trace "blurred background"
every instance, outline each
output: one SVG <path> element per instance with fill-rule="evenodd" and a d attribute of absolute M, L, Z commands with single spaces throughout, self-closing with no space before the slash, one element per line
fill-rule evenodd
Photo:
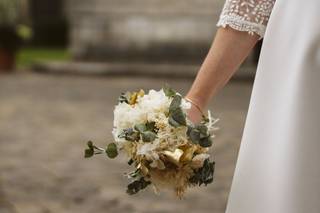
<path fill-rule="evenodd" d="M 233 174 L 250 96 L 256 65 L 259 55 L 261 42 L 253 51 L 232 80 L 211 102 L 210 108 L 215 116 L 221 119 L 215 143 L 212 150 L 217 166 L 215 182 L 207 187 L 196 188 L 189 191 L 185 199 L 179 201 L 168 191 L 155 196 L 151 189 L 131 197 L 125 193 L 127 181 L 123 173 L 130 170 L 121 158 L 110 160 L 101 156 L 88 160 L 83 159 L 83 150 L 88 139 L 102 146 L 111 141 L 113 109 L 119 94 L 127 90 L 146 89 L 160 89 L 166 82 L 185 95 L 210 46 L 216 30 L 216 24 L 225 0 L 53 0 L 0 0 L 0 209 L 0 213 L 48 213 L 52 212 L 67 213 L 72 212 L 87 213 L 91 211 L 99 212 L 167 213 L 171 212 L 224 213 Z"/>

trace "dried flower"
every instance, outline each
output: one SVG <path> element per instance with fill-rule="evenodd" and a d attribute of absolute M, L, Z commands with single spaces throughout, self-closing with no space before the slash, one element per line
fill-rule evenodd
<path fill-rule="evenodd" d="M 150 90 L 146 95 L 143 90 L 136 92 L 130 92 L 122 93 L 119 98 L 119 102 L 114 111 L 114 127 L 112 132 L 114 137 L 115 143 L 109 144 L 105 150 L 88 143 L 88 147 L 85 151 L 85 156 L 90 157 L 95 154 L 106 153 L 108 157 L 113 158 L 118 155 L 118 151 L 126 153 L 129 159 L 128 164 L 135 167 L 134 172 L 129 173 L 128 177 L 135 180 L 128 185 L 128 194 L 135 194 L 146 187 L 151 184 L 157 192 L 161 189 L 165 188 L 174 190 L 177 196 L 181 198 L 189 186 L 208 184 L 212 182 L 214 169 L 214 162 L 210 162 L 208 152 L 209 148 L 212 144 L 212 131 L 216 129 L 214 126 L 217 120 L 212 118 L 210 111 L 200 124 L 194 125 L 186 116 L 186 112 L 192 106 L 179 93 L 167 86 L 160 91 Z"/>

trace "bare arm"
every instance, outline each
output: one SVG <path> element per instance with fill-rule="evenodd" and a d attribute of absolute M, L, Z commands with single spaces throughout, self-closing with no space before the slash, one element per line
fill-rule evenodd
<path fill-rule="evenodd" d="M 221 88 L 226 84 L 247 56 L 258 40 L 260 36 L 256 35 L 251 35 L 246 32 L 238 31 L 228 27 L 226 28 L 219 28 L 211 47 L 203 63 L 191 88 L 185 97 L 189 99 L 194 103 L 188 114 L 189 117 L 192 121 L 197 122 L 201 119 L 201 114 L 195 105 L 199 107 L 203 110 L 206 108 L 209 101 L 217 92 Z"/>

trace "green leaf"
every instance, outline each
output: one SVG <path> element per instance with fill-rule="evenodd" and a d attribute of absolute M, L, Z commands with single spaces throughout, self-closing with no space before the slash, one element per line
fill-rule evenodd
<path fill-rule="evenodd" d="M 208 135 L 208 129 L 206 125 L 202 124 L 198 124 L 194 127 L 197 129 L 198 129 L 200 133 L 204 135 Z"/>
<path fill-rule="evenodd" d="M 145 124 L 138 124 L 134 126 L 134 128 L 135 130 L 140 132 L 151 131 L 156 132 L 156 129 L 155 122 L 148 122 Z"/>
<path fill-rule="evenodd" d="M 129 101 L 131 94 L 130 92 L 124 92 L 126 93 L 121 93 L 121 94 L 118 99 L 118 102 L 121 103 L 126 102 L 124 103 L 129 103 Z"/>
<path fill-rule="evenodd" d="M 134 162 L 133 158 L 132 160 L 131 158 L 128 162 L 128 165 L 132 165 Z"/>
<path fill-rule="evenodd" d="M 214 175 L 215 166 L 215 162 L 210 162 L 209 158 L 205 160 L 203 164 L 203 167 L 194 171 L 194 174 L 189 180 L 191 183 L 196 184 L 200 186 L 203 184 L 207 185 L 208 184 L 212 183 Z"/>
<path fill-rule="evenodd" d="M 212 140 L 210 135 L 204 138 L 200 139 L 199 144 L 200 146 L 204 147 L 208 147 L 212 146 Z"/>
<path fill-rule="evenodd" d="M 92 141 L 88 141 L 87 144 L 87 145 L 90 149 L 94 149 L 94 146 Z"/>
<path fill-rule="evenodd" d="M 85 158 L 89 158 L 91 157 L 95 154 L 94 151 L 94 146 L 92 142 L 93 141 L 88 141 L 87 144 L 88 148 L 87 149 L 86 148 L 84 152 L 84 156 Z"/>
<path fill-rule="evenodd" d="M 135 130 L 141 133 L 147 130 L 147 128 L 146 124 L 136 124 L 134 127 Z"/>
<path fill-rule="evenodd" d="M 141 133 L 143 143 L 144 142 L 151 142 L 155 140 L 157 135 L 153 132 L 149 131 L 146 131 Z"/>
<path fill-rule="evenodd" d="M 169 123 L 170 125 L 175 127 L 182 126 L 186 126 L 186 116 L 181 108 L 181 103 L 182 97 L 179 95 L 175 95 L 170 105 L 169 110 Z"/>
<path fill-rule="evenodd" d="M 169 109 L 169 113 L 174 111 L 178 109 L 178 107 L 179 109 L 181 104 L 182 98 L 180 95 L 175 95 L 173 98 L 173 99 L 170 104 Z"/>
<path fill-rule="evenodd" d="M 186 126 L 186 117 L 184 113 L 181 108 L 177 108 L 176 110 L 170 113 L 169 117 L 170 117 L 176 122 L 180 125 L 178 126 Z"/>
<path fill-rule="evenodd" d="M 177 122 L 176 122 L 170 115 L 168 121 L 170 125 L 174 127 L 177 127 L 182 126 Z"/>
<path fill-rule="evenodd" d="M 139 132 L 134 131 L 132 128 L 130 128 L 122 130 L 121 134 L 117 137 L 122 138 L 123 138 L 127 140 L 128 141 L 133 141 L 131 142 L 138 141 L 139 141 L 140 137 L 140 136 Z"/>
<path fill-rule="evenodd" d="M 145 189 L 150 183 L 151 185 L 151 182 L 150 181 L 146 181 L 143 177 L 138 180 L 134 181 L 128 185 L 127 189 L 127 193 L 130 195 L 136 194 L 137 193 L 141 190 Z"/>
<path fill-rule="evenodd" d="M 176 95 L 176 91 L 171 88 L 170 87 L 167 83 L 163 88 L 163 90 L 166 96 L 168 97 L 172 97 Z"/>
<path fill-rule="evenodd" d="M 84 156 L 85 158 L 89 158 L 93 156 L 94 154 L 94 150 L 89 148 L 90 149 L 85 149 Z"/>
<path fill-rule="evenodd" d="M 203 147 L 209 147 L 212 145 L 212 141 L 211 136 L 206 125 L 202 124 L 198 124 L 193 127 L 194 126 L 188 126 L 187 134 L 191 141 L 196 144 L 200 144 Z"/>
<path fill-rule="evenodd" d="M 190 131 L 189 136 L 191 140 L 194 144 L 199 144 L 200 138 L 200 131 L 197 129 L 194 128 Z"/>
<path fill-rule="evenodd" d="M 108 144 L 105 151 L 108 157 L 111 158 L 115 158 L 118 154 L 117 147 L 115 143 L 111 143 L 109 144 Z"/>
<path fill-rule="evenodd" d="M 138 124 L 134 126 L 134 129 L 140 133 L 141 137 L 144 142 L 150 142 L 154 141 L 157 135 L 156 134 L 155 122 L 148 122 L 145 124 Z"/>
<path fill-rule="evenodd" d="M 157 123 L 153 122 L 147 122 L 146 125 L 147 130 L 151 131 L 156 133 L 158 131 L 155 125 Z"/>

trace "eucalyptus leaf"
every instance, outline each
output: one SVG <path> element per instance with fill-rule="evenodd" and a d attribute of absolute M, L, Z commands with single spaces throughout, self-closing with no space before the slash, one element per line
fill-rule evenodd
<path fill-rule="evenodd" d="M 182 99 L 183 98 L 179 95 L 175 95 L 173 98 L 173 99 L 170 104 L 169 109 L 169 113 L 170 113 L 180 108 L 181 103 Z"/>
<path fill-rule="evenodd" d="M 214 175 L 215 166 L 215 162 L 210 162 L 209 158 L 205 160 L 203 164 L 203 167 L 194 171 L 194 174 L 189 180 L 191 183 L 196 184 L 200 186 L 203 184 L 207 185 L 208 184 L 212 183 Z"/>
<path fill-rule="evenodd" d="M 135 160 L 131 159 L 128 161 L 128 165 L 132 165 L 134 161 Z"/>
<path fill-rule="evenodd" d="M 204 147 L 208 147 L 212 146 L 212 140 L 210 135 L 204 138 L 200 139 L 199 144 L 200 146 Z"/>
<path fill-rule="evenodd" d="M 170 125 L 174 127 L 177 127 L 182 126 L 177 122 L 176 122 L 170 115 L 168 121 Z"/>
<path fill-rule="evenodd" d="M 141 133 L 143 143 L 144 142 L 151 142 L 155 140 L 157 135 L 153 132 L 149 131 L 146 131 Z"/>
<path fill-rule="evenodd" d="M 144 124 L 136 124 L 134 127 L 135 130 L 141 133 L 147 130 L 147 126 Z"/>
<path fill-rule="evenodd" d="M 94 146 L 92 141 L 88 141 L 87 144 L 87 145 L 90 149 L 94 149 Z"/>
<path fill-rule="evenodd" d="M 206 125 L 202 124 L 198 124 L 194 127 L 197 129 L 198 129 L 201 134 L 206 135 L 208 134 L 208 129 Z"/>
<path fill-rule="evenodd" d="M 187 134 L 191 141 L 196 144 L 200 144 L 203 147 L 210 147 L 212 144 L 211 136 L 206 125 L 202 124 L 198 124 L 194 126 L 188 126 Z"/>
<path fill-rule="evenodd" d="M 117 147 L 115 143 L 111 143 L 109 144 L 108 144 L 105 151 L 108 157 L 111 158 L 115 158 L 118 154 Z"/>
<path fill-rule="evenodd" d="M 118 99 L 119 104 L 120 103 L 124 103 L 123 102 L 128 104 L 130 99 L 131 93 L 129 92 L 124 92 L 126 93 L 121 93 L 121 94 Z"/>
<path fill-rule="evenodd" d="M 211 135 L 207 134 L 204 134 L 200 133 L 200 139 L 204 139 L 209 136 Z"/>
<path fill-rule="evenodd" d="M 148 122 L 145 124 L 138 124 L 134 126 L 134 129 L 140 133 L 147 132 L 145 131 L 150 131 L 156 133 L 157 131 L 156 127 L 155 126 L 155 122 Z"/>
<path fill-rule="evenodd" d="M 94 154 L 94 150 L 89 148 L 87 149 L 85 149 L 84 156 L 85 158 L 89 158 L 93 156 Z"/>
<path fill-rule="evenodd" d="M 145 189 L 147 186 L 151 184 L 151 182 L 150 181 L 146 181 L 143 177 L 138 180 L 134 181 L 128 185 L 127 189 L 127 193 L 130 195 L 136 194 L 137 193 L 141 190 Z"/>
<path fill-rule="evenodd" d="M 166 96 L 168 97 L 172 97 L 176 95 L 176 91 L 171 88 L 170 87 L 170 86 L 166 84 L 163 88 L 163 90 Z"/>
<path fill-rule="evenodd" d="M 147 130 L 151 131 L 156 133 L 157 131 L 157 129 L 155 125 L 157 123 L 153 122 L 147 122 L 146 125 Z"/>
<path fill-rule="evenodd" d="M 181 125 L 179 126 L 186 126 L 186 117 L 184 113 L 180 107 L 178 108 L 172 112 L 170 113 L 169 117 L 170 117 L 179 124 Z"/>
<path fill-rule="evenodd" d="M 193 128 L 190 132 L 189 136 L 191 140 L 194 144 L 199 144 L 200 138 L 200 131 L 197 129 Z"/>
<path fill-rule="evenodd" d="M 95 154 L 94 151 L 94 146 L 92 141 L 88 141 L 87 144 L 88 148 L 87 149 L 86 148 L 84 152 L 84 156 L 85 158 L 89 158 L 91 157 Z"/>
<path fill-rule="evenodd" d="M 186 126 L 186 116 L 181 108 L 181 103 L 182 97 L 179 95 L 175 95 L 170 105 L 169 110 L 169 124 L 175 127 L 182 126 Z"/>
<path fill-rule="evenodd" d="M 128 141 L 139 141 L 140 137 L 140 136 L 139 132 L 134 131 L 132 128 L 130 128 L 122 130 L 121 134 L 117 137 L 122 138 L 123 138 L 127 140 Z"/>

